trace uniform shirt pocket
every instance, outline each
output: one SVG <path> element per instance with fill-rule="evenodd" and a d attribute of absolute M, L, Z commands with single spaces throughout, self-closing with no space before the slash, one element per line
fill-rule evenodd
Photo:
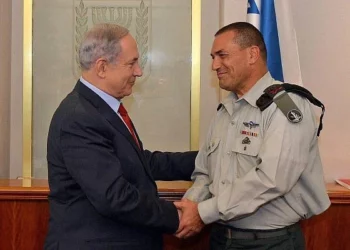
<path fill-rule="evenodd" d="M 209 156 L 215 152 L 215 151 L 217 152 L 218 147 L 220 143 L 220 138 L 213 138 L 209 143 L 207 146 L 207 156 Z"/>
<path fill-rule="evenodd" d="M 261 162 L 261 160 L 258 156 L 262 143 L 262 138 L 242 135 L 237 138 L 237 139 L 233 144 L 232 151 L 234 155 L 235 168 L 236 178 L 240 178 L 246 175 L 252 168 L 256 168 Z"/>
<path fill-rule="evenodd" d="M 257 136 L 253 136 L 243 135 L 241 134 L 233 144 L 232 151 L 237 153 L 249 156 L 256 157 L 258 154 L 260 150 L 262 143 L 262 138 L 261 138 Z"/>
<path fill-rule="evenodd" d="M 209 175 L 211 179 L 213 179 L 215 174 L 215 170 L 217 166 L 217 162 L 219 157 L 219 152 L 220 138 L 213 138 L 207 146 L 207 165 L 209 169 Z"/>

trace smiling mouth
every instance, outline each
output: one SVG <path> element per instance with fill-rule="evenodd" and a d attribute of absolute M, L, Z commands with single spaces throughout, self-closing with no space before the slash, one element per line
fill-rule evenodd
<path fill-rule="evenodd" d="M 222 73 L 217 73 L 217 76 L 219 79 L 223 77 L 226 73 L 220 72 Z"/>

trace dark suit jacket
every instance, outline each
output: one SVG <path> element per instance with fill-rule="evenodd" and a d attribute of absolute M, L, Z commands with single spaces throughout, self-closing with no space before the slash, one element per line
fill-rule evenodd
<path fill-rule="evenodd" d="M 178 214 L 173 203 L 158 198 L 157 190 L 154 179 L 170 180 L 181 179 L 189 179 L 194 167 L 194 160 L 197 152 L 177 153 L 152 152 L 139 149 L 125 125 L 116 113 L 96 94 L 79 81 L 75 88 L 62 102 L 56 111 L 52 119 L 48 136 L 47 155 L 48 165 L 50 217 L 48 233 L 45 244 L 45 249 L 75 250 L 79 249 L 90 250 L 156 250 L 162 248 L 162 233 L 175 233 L 179 223 Z"/>

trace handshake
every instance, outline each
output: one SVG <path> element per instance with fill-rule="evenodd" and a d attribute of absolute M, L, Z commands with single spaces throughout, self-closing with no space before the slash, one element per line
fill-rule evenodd
<path fill-rule="evenodd" d="M 187 238 L 194 235 L 198 233 L 202 230 L 205 225 L 202 220 L 199 214 L 198 209 L 198 203 L 192 201 L 185 198 L 184 197 L 181 201 L 175 202 L 174 203 L 174 204 L 178 210 L 179 220 L 180 220 L 179 227 L 175 234 L 176 237 L 183 239 Z"/>

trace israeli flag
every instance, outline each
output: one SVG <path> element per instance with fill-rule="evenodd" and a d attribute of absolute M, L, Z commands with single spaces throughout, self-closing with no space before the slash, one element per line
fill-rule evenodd
<path fill-rule="evenodd" d="M 302 85 L 297 42 L 292 16 L 291 9 L 289 5 L 289 0 L 248 0 L 247 17 L 247 21 L 260 30 L 263 35 L 266 44 L 268 57 L 267 60 L 269 70 L 273 78 L 280 81 Z"/>

